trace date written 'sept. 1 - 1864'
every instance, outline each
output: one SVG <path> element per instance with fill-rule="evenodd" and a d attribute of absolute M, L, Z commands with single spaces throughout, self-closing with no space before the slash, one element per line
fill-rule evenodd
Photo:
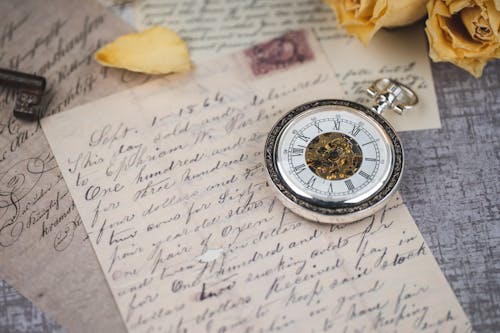
<path fill-rule="evenodd" d="M 383 207 L 396 191 L 402 175 L 403 167 L 403 151 L 401 143 L 395 131 L 381 115 L 384 110 L 389 109 L 401 114 L 419 102 L 416 94 L 408 87 L 394 80 L 385 78 L 375 81 L 366 91 L 375 101 L 375 105 L 370 108 L 351 101 L 330 99 L 313 101 L 296 107 L 279 120 L 268 135 L 265 148 L 266 169 L 270 183 L 277 193 L 278 197 L 287 208 L 309 220 L 326 223 L 348 223 L 367 217 Z"/>

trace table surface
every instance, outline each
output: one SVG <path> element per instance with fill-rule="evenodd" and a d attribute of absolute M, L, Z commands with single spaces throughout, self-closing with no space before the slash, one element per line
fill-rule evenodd
<path fill-rule="evenodd" d="M 475 79 L 463 71 L 449 64 L 432 64 L 442 124 L 442 129 L 407 132 L 401 134 L 406 154 L 406 169 L 401 191 L 404 200 L 456 295 L 470 319 L 476 332 L 500 332 L 500 249 L 500 206 L 498 198 L 500 191 L 500 130 L 500 60 L 489 63 L 481 79 Z M 67 332 L 46 316 L 29 301 L 0 279 L 0 332 Z"/>

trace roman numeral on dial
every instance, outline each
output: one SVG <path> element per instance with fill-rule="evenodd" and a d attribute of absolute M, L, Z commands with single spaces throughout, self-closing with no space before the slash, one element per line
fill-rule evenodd
<path fill-rule="evenodd" d="M 294 167 L 294 172 L 295 170 L 296 174 L 300 174 L 301 172 L 305 170 L 306 166 L 305 168 L 305 164 L 301 164 L 299 165 Z"/>
<path fill-rule="evenodd" d="M 315 176 L 311 176 L 311 177 L 306 184 L 307 187 L 311 188 L 313 187 L 316 180 Z"/>
<path fill-rule="evenodd" d="M 360 175 L 365 178 L 367 179 L 371 179 L 371 176 L 367 173 L 363 171 L 359 171 L 359 175 Z"/>
<path fill-rule="evenodd" d="M 354 186 L 351 180 L 348 180 L 344 181 L 344 182 L 348 190 L 350 191 L 354 190 L 355 187 Z"/>
<path fill-rule="evenodd" d="M 304 149 L 302 148 L 292 148 L 292 156 L 300 156 L 304 153 Z"/>
<path fill-rule="evenodd" d="M 359 134 L 360 130 L 361 130 L 361 126 L 358 124 L 359 125 L 354 125 L 354 126 L 350 133 L 351 134 L 354 136 L 357 136 L 355 135 Z"/>
<path fill-rule="evenodd" d="M 301 133 L 294 130 L 292 133 L 296 135 L 297 137 L 305 142 L 307 142 L 311 139 L 310 138 Z"/>
<path fill-rule="evenodd" d="M 334 129 L 338 131 L 339 129 L 340 131 L 340 128 L 341 124 L 340 119 L 335 119 L 334 122 Z"/>

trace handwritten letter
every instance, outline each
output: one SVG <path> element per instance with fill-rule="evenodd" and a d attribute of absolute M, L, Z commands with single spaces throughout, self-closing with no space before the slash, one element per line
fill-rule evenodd
<path fill-rule="evenodd" d="M 86 234 L 75 206 L 39 124 L 21 121 L 13 117 L 12 112 L 15 99 L 15 92 L 0 86 L 0 275 L 49 315 L 72 332 L 107 331 L 121 332 L 125 330 L 89 242 L 85 240 Z M 92 1 L 58 0 L 47 2 L 32 0 L 17 1 L 0 1 L 2 20 L 0 24 L 0 67 L 43 75 L 47 80 L 47 91 L 41 104 L 46 114 L 53 114 L 133 85 L 145 82 L 146 77 L 119 71 L 103 69 L 92 60 L 94 50 L 118 34 L 130 31 L 129 27 Z"/>
<path fill-rule="evenodd" d="M 434 128 L 440 128 L 439 112 L 435 95 L 433 79 L 427 54 L 427 45 L 423 26 L 419 25 L 391 31 L 380 31 L 366 49 L 356 38 L 347 36 L 343 29 L 338 28 L 334 13 L 322 0 L 281 0 L 265 1 L 243 0 L 186 1 L 166 0 L 145 0 L 135 3 L 137 25 L 142 28 L 157 24 L 169 26 L 177 31 L 187 41 L 194 60 L 199 63 L 224 53 L 241 49 L 291 30 L 302 28 L 311 29 L 319 40 L 345 91 L 348 98 L 367 103 L 364 90 L 373 80 L 383 77 L 393 77 L 414 88 L 420 96 L 420 105 L 419 112 L 409 112 L 403 117 L 388 112 L 386 116 L 396 129 L 401 131 Z"/>
<path fill-rule="evenodd" d="M 316 50 L 314 60 L 255 76 L 244 54 L 229 56 L 198 67 L 190 77 L 178 77 L 177 85 L 141 87 L 44 119 L 42 125 L 67 182 L 126 325 L 130 332 L 368 332 L 470 332 L 467 319 L 404 205 L 397 197 L 381 213 L 354 224 L 334 226 L 311 223 L 291 213 L 278 202 L 265 180 L 262 157 L 264 140 L 273 123 L 292 106 L 342 90 L 324 68 L 325 60 Z"/>

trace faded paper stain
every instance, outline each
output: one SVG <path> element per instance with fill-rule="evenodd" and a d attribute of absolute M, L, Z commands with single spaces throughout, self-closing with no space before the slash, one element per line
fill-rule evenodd
<path fill-rule="evenodd" d="M 218 259 L 223 253 L 224 251 L 224 249 L 207 249 L 202 255 L 198 256 L 198 259 L 200 262 L 207 263 L 211 262 Z"/>

